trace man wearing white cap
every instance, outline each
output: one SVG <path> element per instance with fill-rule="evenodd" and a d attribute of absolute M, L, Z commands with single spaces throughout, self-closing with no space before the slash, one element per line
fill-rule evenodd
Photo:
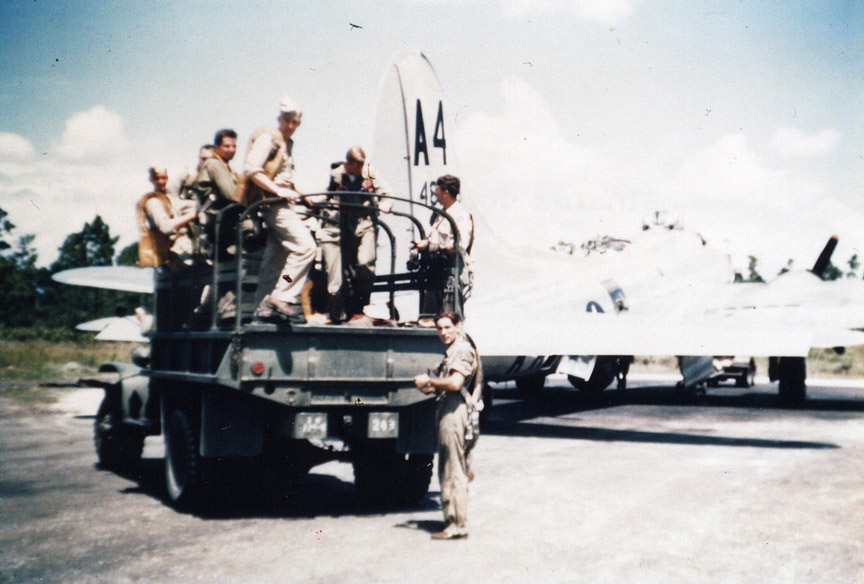
<path fill-rule="evenodd" d="M 294 210 L 294 203 L 301 195 L 295 191 L 293 180 L 293 134 L 301 122 L 302 114 L 290 98 L 282 98 L 277 129 L 267 128 L 257 131 L 253 136 L 245 159 L 244 170 L 246 184 L 239 198 L 247 206 L 265 198 L 278 197 L 286 200 L 287 204 L 270 206 L 264 209 L 263 213 L 268 229 L 268 236 L 260 271 L 256 295 L 256 318 L 288 318 L 294 322 L 303 322 L 303 315 L 299 303 L 300 294 L 306 281 L 316 253 L 315 241 L 303 220 Z"/>

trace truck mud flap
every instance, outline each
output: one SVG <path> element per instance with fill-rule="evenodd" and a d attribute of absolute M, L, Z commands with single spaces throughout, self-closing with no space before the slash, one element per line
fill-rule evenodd
<path fill-rule="evenodd" d="M 227 457 L 256 456 L 262 453 L 263 437 L 263 415 L 260 401 L 249 396 L 214 388 L 208 388 L 202 392 L 201 454 L 205 457 Z"/>

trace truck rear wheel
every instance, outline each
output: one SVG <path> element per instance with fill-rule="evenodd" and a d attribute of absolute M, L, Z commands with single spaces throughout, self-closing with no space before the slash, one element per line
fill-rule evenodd
<path fill-rule="evenodd" d="M 101 403 L 94 421 L 94 444 L 100 466 L 107 469 L 120 469 L 127 468 L 141 459 L 145 437 L 145 433 L 138 428 L 128 426 L 123 424 L 122 406 L 118 397 L 106 394 Z"/>
<path fill-rule="evenodd" d="M 166 486 L 169 498 L 178 509 L 193 509 L 200 503 L 204 485 L 204 462 L 199 452 L 199 432 L 196 423 L 188 411 L 180 406 L 166 415 L 164 431 Z"/>
<path fill-rule="evenodd" d="M 360 500 L 365 503 L 377 506 L 399 504 L 415 505 L 426 495 L 431 481 L 433 455 L 425 454 L 401 454 L 396 452 L 394 440 L 368 440 L 356 447 L 356 453 L 352 462 L 354 471 L 355 485 Z"/>

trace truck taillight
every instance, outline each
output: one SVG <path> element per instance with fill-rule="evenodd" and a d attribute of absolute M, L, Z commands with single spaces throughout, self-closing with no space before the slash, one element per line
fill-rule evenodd
<path fill-rule="evenodd" d="M 255 362 L 251 367 L 251 369 L 252 373 L 256 375 L 260 375 L 264 372 L 265 368 L 265 365 L 261 362 Z"/>

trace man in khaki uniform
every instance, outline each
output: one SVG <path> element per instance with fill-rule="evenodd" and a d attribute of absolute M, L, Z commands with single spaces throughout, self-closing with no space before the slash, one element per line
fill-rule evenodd
<path fill-rule="evenodd" d="M 464 538 L 468 536 L 467 519 L 468 484 L 473 475 L 468 468 L 469 440 L 476 440 L 470 417 L 480 397 L 471 394 L 479 367 L 478 355 L 470 341 L 464 336 L 459 316 L 453 313 L 443 313 L 435 319 L 439 337 L 446 347 L 445 357 L 436 370 L 437 378 L 422 373 L 414 378 L 415 386 L 425 393 L 438 393 L 439 457 L 438 468 L 442 505 L 446 526 L 443 530 L 432 534 L 432 539 L 440 540 Z"/>
<path fill-rule="evenodd" d="M 218 198 L 213 208 L 220 208 L 233 201 L 234 193 L 237 183 L 237 175 L 228 165 L 236 154 L 237 144 L 237 133 L 230 129 L 222 129 L 216 133 L 211 157 L 203 161 L 198 172 L 196 182 L 199 186 L 209 182 L 213 187 L 213 191 Z"/>
<path fill-rule="evenodd" d="M 256 295 L 256 317 L 264 319 L 278 317 L 301 323 L 305 320 L 298 300 L 315 258 L 316 248 L 315 241 L 300 215 L 294 209 L 295 202 L 301 196 L 293 187 L 293 134 L 301 122 L 302 114 L 290 98 L 283 98 L 278 119 L 279 129 L 265 128 L 254 134 L 245 158 L 244 171 L 246 182 L 244 188 L 235 190 L 235 198 L 248 205 L 263 199 L 276 196 L 287 200 L 285 205 L 271 206 L 262 211 L 269 231 L 261 267 Z"/>
<path fill-rule="evenodd" d="M 164 167 L 154 166 L 149 169 L 150 181 L 154 188 L 152 192 L 146 194 L 136 203 L 136 216 L 140 234 L 138 266 L 146 267 L 160 267 L 169 263 L 173 256 L 184 257 L 193 253 L 193 245 L 184 228 L 198 216 L 195 208 L 187 208 L 178 214 L 175 210 L 167 194 L 168 173 Z"/>
<path fill-rule="evenodd" d="M 199 159 L 196 168 L 186 168 L 180 173 L 170 177 L 167 186 L 167 193 L 172 201 L 183 200 L 184 191 L 194 186 L 197 180 L 198 174 L 204 162 L 213 156 L 213 144 L 204 144 L 199 150 Z"/>
<path fill-rule="evenodd" d="M 347 151 L 345 162 L 335 167 L 331 172 L 328 192 L 361 192 L 377 195 L 373 197 L 334 194 L 327 197 L 328 202 L 336 204 L 340 202 L 363 205 L 363 207 L 326 208 L 321 212 L 324 218 L 318 237 L 328 278 L 327 289 L 332 300 L 330 314 L 332 322 L 338 322 L 343 307 L 339 297 L 343 287 L 343 274 L 347 276 L 349 296 L 344 299 L 344 309 L 349 317 L 361 313 L 370 300 L 375 274 L 377 231 L 372 217 L 379 210 L 386 213 L 392 208 L 392 200 L 385 196 L 391 193 L 389 187 L 379 179 L 366 161 L 366 156 L 362 148 L 356 146 Z"/>
<path fill-rule="evenodd" d="M 429 235 L 426 239 L 415 242 L 415 246 L 420 250 L 431 255 L 436 254 L 446 258 L 450 257 L 455 253 L 459 253 L 463 261 L 463 268 L 458 288 L 463 300 L 467 299 L 470 294 L 473 280 L 470 253 L 474 237 L 474 228 L 473 217 L 458 199 L 461 183 L 459 178 L 451 175 L 444 175 L 437 179 L 434 192 L 437 201 L 453 219 L 456 225 L 459 240 L 458 249 L 454 249 L 455 239 L 450 222 L 439 214 L 431 227 Z M 431 288 L 426 292 L 422 312 L 426 314 L 436 314 L 443 309 L 445 290 L 449 273 L 440 271 L 434 276 Z"/>

